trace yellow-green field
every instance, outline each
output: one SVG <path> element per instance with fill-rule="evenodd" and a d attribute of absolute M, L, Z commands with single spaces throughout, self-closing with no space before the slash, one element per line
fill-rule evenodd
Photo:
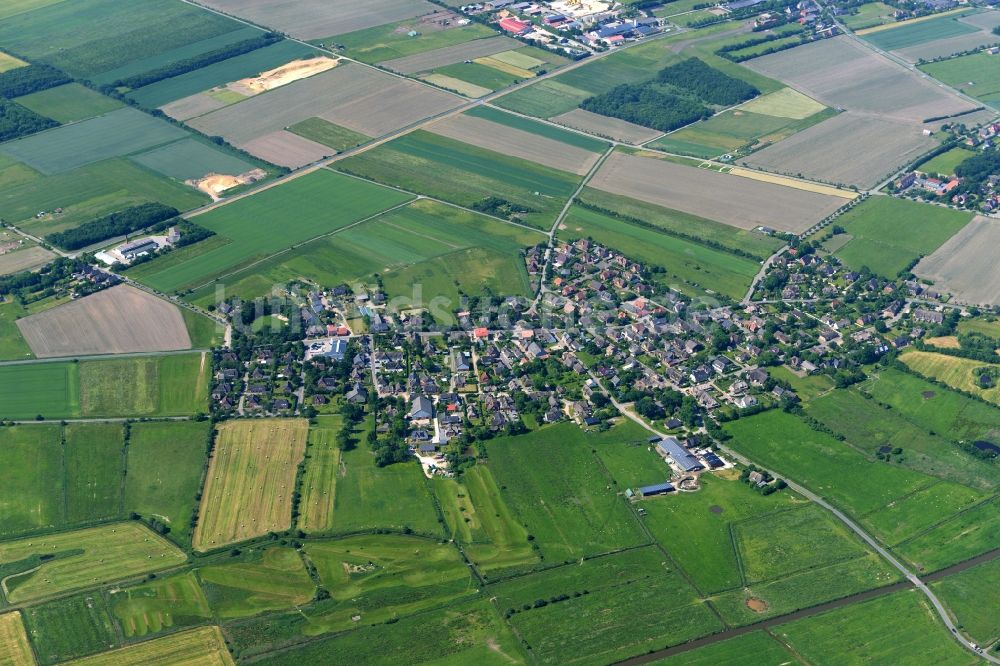
<path fill-rule="evenodd" d="M 227 649 L 220 628 L 212 626 L 186 631 L 112 651 L 72 661 L 66 663 L 74 666 L 231 666 L 234 662 Z"/>
<path fill-rule="evenodd" d="M 0 543 L 0 562 L 19 572 L 5 577 L 2 587 L 8 602 L 15 603 L 39 599 L 73 590 L 88 588 L 183 564 L 187 558 L 179 549 L 137 522 L 126 522 L 49 535 L 31 537 Z M 52 559 L 40 560 L 43 555 L 50 555 Z"/>
<path fill-rule="evenodd" d="M 220 426 L 201 502 L 200 518 L 194 534 L 193 545 L 198 550 L 204 551 L 265 534 L 270 531 L 282 531 L 291 527 L 291 500 L 298 465 L 304 454 L 309 425 L 306 419 L 267 419 L 250 421 L 231 421 Z"/>
<path fill-rule="evenodd" d="M 19 611 L 14 611 L 0 615 L 0 664 L 7 666 L 33 666 L 35 662 Z"/>
<path fill-rule="evenodd" d="M 6 53 L 0 52 L 0 73 L 5 72 L 25 66 L 27 63 L 17 58 Z"/>
<path fill-rule="evenodd" d="M 772 116 L 802 120 L 824 110 L 825 106 L 809 97 L 791 88 L 786 87 L 775 92 L 752 99 L 739 107 L 743 111 Z"/>
<path fill-rule="evenodd" d="M 985 389 L 980 387 L 976 377 L 973 373 L 974 369 L 984 367 L 990 367 L 996 370 L 1000 370 L 1000 365 L 986 363 L 979 361 L 931 352 L 911 351 L 903 354 L 899 357 L 902 362 L 921 375 L 938 380 L 953 388 L 975 394 L 993 403 L 1000 404 L 1000 387 Z"/>
<path fill-rule="evenodd" d="M 309 457 L 303 481 L 298 528 L 307 532 L 317 532 L 328 531 L 333 528 L 333 508 L 337 478 L 340 472 L 340 450 L 334 440 L 342 425 L 341 416 L 318 416 L 316 426 L 311 429 L 309 435 Z"/>

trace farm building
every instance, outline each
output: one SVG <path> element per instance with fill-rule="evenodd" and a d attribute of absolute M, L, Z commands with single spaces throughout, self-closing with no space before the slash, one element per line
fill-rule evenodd
<path fill-rule="evenodd" d="M 711 469 L 715 469 L 723 467 L 725 465 L 724 461 L 720 458 L 713 452 L 709 452 L 704 454 L 704 459 L 708 464 Z"/>
<path fill-rule="evenodd" d="M 664 482 L 666 483 L 657 484 L 641 487 L 639 489 L 640 495 L 644 497 L 660 495 L 674 491 L 674 486 L 670 483 Z"/>
<path fill-rule="evenodd" d="M 704 469 L 704 467 L 698 459 L 684 448 L 676 438 L 672 437 L 668 437 L 663 439 L 657 444 L 657 448 L 662 456 L 671 458 L 683 471 L 688 472 Z"/>
<path fill-rule="evenodd" d="M 147 255 L 156 251 L 159 247 L 158 243 L 154 240 L 150 238 L 146 238 L 119 246 L 116 250 L 126 260 L 131 261 L 138 257 Z"/>
<path fill-rule="evenodd" d="M 505 18 L 500 21 L 499 26 L 506 32 L 516 35 L 522 35 L 532 30 L 531 24 L 520 21 L 514 18 Z"/>

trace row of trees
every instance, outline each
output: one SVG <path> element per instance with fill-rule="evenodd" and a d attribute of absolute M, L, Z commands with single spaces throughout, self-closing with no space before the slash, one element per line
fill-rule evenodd
<path fill-rule="evenodd" d="M 126 235 L 179 216 L 179 210 L 159 203 L 151 202 L 131 207 L 88 222 L 78 227 L 46 236 L 46 241 L 69 250 L 75 250 L 117 236 Z"/>

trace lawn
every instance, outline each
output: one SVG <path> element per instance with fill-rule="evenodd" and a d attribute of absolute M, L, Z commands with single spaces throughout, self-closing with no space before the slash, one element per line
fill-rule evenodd
<path fill-rule="evenodd" d="M 463 26 L 423 31 L 418 21 L 402 21 L 337 35 L 333 41 L 344 47 L 344 53 L 349 57 L 368 63 L 377 63 L 464 43 L 486 37 L 494 37 L 497 33 L 484 25 L 473 23 Z M 417 32 L 415 36 L 410 35 L 411 31 Z M 313 40 L 326 42 L 327 40 Z"/>
<path fill-rule="evenodd" d="M 145 666 L 149 664 L 162 664 L 172 666 L 232 666 L 233 662 L 219 628 L 212 626 L 188 630 L 153 640 L 130 645 L 121 649 L 96 655 L 67 663 L 73 666 Z"/>
<path fill-rule="evenodd" d="M 955 147 L 919 165 L 919 170 L 929 174 L 937 174 L 948 177 L 953 175 L 957 166 L 967 159 L 977 154 L 965 148 L 959 147 Z"/>
<path fill-rule="evenodd" d="M 473 146 L 424 131 L 418 130 L 363 154 L 347 158 L 336 165 L 338 169 L 380 182 L 393 184 L 406 189 L 471 207 L 490 197 L 502 198 L 529 212 L 522 216 L 525 223 L 542 228 L 547 228 L 568 198 L 572 195 L 579 180 L 576 175 Z"/>
<path fill-rule="evenodd" d="M 205 349 L 222 345 L 225 333 L 224 327 L 215 320 L 197 313 L 186 307 L 179 308 L 183 318 L 191 341 L 192 349 Z"/>
<path fill-rule="evenodd" d="M 639 544 L 646 540 L 634 518 L 595 461 L 590 450 L 618 437 L 616 430 L 598 434 L 587 434 L 573 424 L 564 423 L 545 427 L 526 435 L 495 440 L 489 443 L 489 468 L 501 490 L 505 491 L 507 503 L 525 526 L 546 562 L 551 563 Z M 559 466 L 550 464 L 552 460 L 560 460 Z"/>
<path fill-rule="evenodd" d="M 124 447 L 124 435 L 121 423 L 68 424 L 64 430 L 65 462 L 66 522 L 72 524 L 113 518 L 122 514 L 122 493 L 125 474 Z"/>
<path fill-rule="evenodd" d="M 808 402 L 820 395 L 825 393 L 834 387 L 834 382 L 828 375 L 820 374 L 800 376 L 794 373 L 786 366 L 771 367 L 767 370 L 774 379 L 787 382 L 795 393 L 803 400 Z"/>
<path fill-rule="evenodd" d="M 49 535 L 29 537 L 0 543 L 0 561 L 5 562 L 5 571 L 13 574 L 6 579 L 7 601 L 11 603 L 34 601 L 72 591 L 112 582 L 183 564 L 187 558 L 181 551 L 137 522 L 125 522 Z M 40 555 L 52 555 L 49 559 L 41 560 Z"/>
<path fill-rule="evenodd" d="M 866 266 L 879 275 L 894 278 L 898 272 L 908 268 L 918 258 L 931 254 L 972 219 L 972 214 L 886 196 L 873 196 L 839 217 L 835 222 L 854 238 L 835 253 L 850 268 L 857 269 Z"/>
<path fill-rule="evenodd" d="M 900 360 L 915 372 L 925 377 L 939 381 L 957 390 L 978 395 L 988 402 L 1000 405 L 1000 386 L 987 389 L 981 387 L 978 377 L 974 373 L 975 369 L 987 368 L 996 371 L 1000 366 L 969 359 L 939 353 L 911 350 L 900 355 Z"/>
<path fill-rule="evenodd" d="M 907 590 L 777 626 L 772 632 L 810 663 L 821 663 L 835 666 L 861 664 L 923 664 L 932 663 L 941 665 L 978 663 L 977 658 L 965 650 L 951 638 L 928 601 L 918 590 Z"/>
<path fill-rule="evenodd" d="M 316 425 L 310 426 L 305 453 L 306 466 L 300 489 L 302 495 L 297 527 L 306 532 L 327 532 L 333 529 L 333 507 L 341 456 L 341 452 L 334 439 L 343 426 L 343 419 L 338 415 L 316 417 Z"/>
<path fill-rule="evenodd" d="M 579 206 L 574 206 L 565 220 L 565 229 L 559 232 L 560 239 L 589 238 L 600 244 L 614 249 L 644 264 L 662 267 L 666 271 L 653 277 L 661 282 L 691 296 L 704 296 L 708 292 L 718 293 L 734 299 L 742 298 L 760 268 L 757 261 L 693 241 L 666 234 Z"/>
<path fill-rule="evenodd" d="M 107 603 L 100 592 L 56 600 L 37 606 L 29 607 L 25 614 L 27 627 L 41 664 L 53 664 L 118 647 L 119 642 Z"/>
<path fill-rule="evenodd" d="M 291 548 L 268 548 L 260 552 L 254 553 L 245 561 L 206 566 L 197 570 L 197 575 L 203 585 L 205 597 L 216 616 L 226 619 L 251 616 L 265 611 L 289 608 L 306 603 L 313 598 L 315 587 L 298 552 Z"/>
<path fill-rule="evenodd" d="M 959 21 L 957 15 L 949 15 L 909 24 L 905 23 L 886 29 L 864 35 L 864 39 L 879 48 L 888 51 L 901 49 L 932 41 L 973 33 L 979 31 L 977 27 Z"/>
<path fill-rule="evenodd" d="M 70 83 L 61 86 L 23 96 L 16 99 L 17 103 L 37 113 L 62 123 L 77 122 L 110 112 L 122 107 L 122 102 L 103 95 L 77 83 Z"/>
<path fill-rule="evenodd" d="M 194 572 L 188 572 L 147 582 L 136 586 L 110 591 L 111 609 L 126 638 L 144 637 L 171 628 L 177 628 L 200 623 L 213 616 Z"/>
<path fill-rule="evenodd" d="M 34 530 L 64 526 L 65 522 L 64 471 L 62 437 L 61 427 L 54 425 L 18 426 L 0 429 L 0 520 L 0 536 L 6 537 Z"/>
<path fill-rule="evenodd" d="M 369 141 L 370 137 L 315 116 L 290 126 L 289 131 L 316 142 L 330 147 L 339 152 L 343 151 Z"/>
<path fill-rule="evenodd" d="M 137 513 L 147 519 L 156 519 L 170 528 L 170 538 L 184 545 L 190 544 L 191 536 L 190 520 L 197 504 L 196 495 L 200 491 L 206 459 L 207 442 L 210 426 L 207 422 L 150 422 L 132 424 L 128 452 L 128 472 L 125 482 L 125 506 L 127 511 Z"/>
<path fill-rule="evenodd" d="M 1000 68 L 996 68 L 996 60 L 994 56 L 980 52 L 942 61 L 921 65 L 920 69 L 931 76 L 981 101 L 992 104 L 1000 103 Z"/>
<path fill-rule="evenodd" d="M 996 611 L 996 591 L 1000 582 L 1000 559 L 994 559 L 987 562 L 937 581 L 931 584 L 931 588 L 948 607 L 958 626 L 977 643 L 981 645 L 990 645 L 1000 639 L 1000 615 Z"/>
<path fill-rule="evenodd" d="M 203 250 L 200 243 L 177 252 L 178 258 L 168 255 L 164 260 L 152 261 L 130 272 L 130 276 L 162 291 L 172 291 L 185 287 L 200 285 L 299 243 L 334 231 L 407 201 L 411 196 L 325 170 L 319 170 L 219 208 L 193 219 L 196 223 L 215 232 L 231 242 L 221 244 L 213 238 L 208 240 L 212 249 Z M 282 228 L 282 234 L 274 234 L 274 228 Z"/>

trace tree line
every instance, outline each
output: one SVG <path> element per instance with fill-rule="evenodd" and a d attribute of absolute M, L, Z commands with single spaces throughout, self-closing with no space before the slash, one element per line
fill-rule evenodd
<path fill-rule="evenodd" d="M 0 99 L 0 142 L 6 141 L 38 132 L 47 129 L 58 126 L 60 123 L 40 115 L 14 102 L 4 99 Z"/>
<path fill-rule="evenodd" d="M 56 68 L 43 64 L 33 65 L 12 69 L 0 74 L 0 96 L 9 99 L 48 89 L 71 82 L 71 78 Z"/>
<path fill-rule="evenodd" d="M 154 202 L 150 202 L 131 207 L 88 222 L 76 228 L 50 234 L 45 237 L 47 241 L 68 250 L 75 250 L 117 236 L 126 235 L 176 217 L 180 214 L 177 209 Z"/>

